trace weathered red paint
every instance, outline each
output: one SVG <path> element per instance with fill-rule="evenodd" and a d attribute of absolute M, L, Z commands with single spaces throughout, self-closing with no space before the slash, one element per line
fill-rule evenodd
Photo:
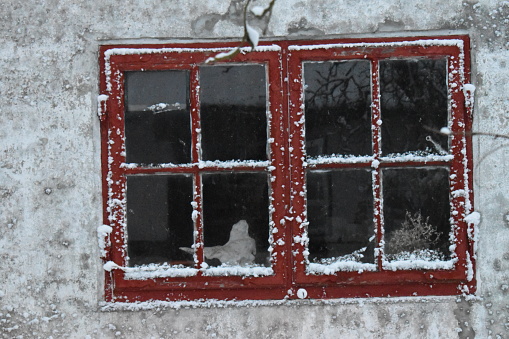
<path fill-rule="evenodd" d="M 411 270 L 385 271 L 382 266 L 382 251 L 377 258 L 378 268 L 377 272 L 340 272 L 329 275 L 315 275 L 306 273 L 305 244 L 293 242 L 295 236 L 304 236 L 306 219 L 305 174 L 306 168 L 368 168 L 372 162 L 319 164 L 305 165 L 305 160 L 302 100 L 302 61 L 339 60 L 365 58 L 372 62 L 372 142 L 374 159 L 380 161 L 379 167 L 372 168 L 374 184 L 374 221 L 377 232 L 378 247 L 381 251 L 383 222 L 381 200 L 381 168 L 396 166 L 401 167 L 448 166 L 458 180 L 451 182 L 451 192 L 468 186 L 468 198 L 472 201 L 472 175 L 464 182 L 464 170 L 472 171 L 470 130 L 472 119 L 471 108 L 465 106 L 461 85 L 469 82 L 469 41 L 467 36 L 432 37 L 437 40 L 461 40 L 464 44 L 464 65 L 459 64 L 459 50 L 457 46 L 443 46 L 353 47 L 306 50 L 288 50 L 289 45 L 348 44 L 412 41 L 431 38 L 376 38 L 372 39 L 264 42 L 260 46 L 278 45 L 282 50 L 240 54 L 226 62 L 245 63 L 264 63 L 268 70 L 270 120 L 269 125 L 269 137 L 275 140 L 270 144 L 270 174 L 276 179 L 271 184 L 270 193 L 274 209 L 270 218 L 279 231 L 273 234 L 274 241 L 273 276 L 261 277 L 222 276 L 214 277 L 200 275 L 183 278 L 161 278 L 142 280 L 127 280 L 120 269 L 105 273 L 105 297 L 107 301 L 183 300 L 212 299 L 232 300 L 297 298 L 296 289 L 305 288 L 310 298 L 366 297 L 460 294 L 459 285 L 467 285 L 472 293 L 475 289 L 475 281 L 466 281 L 466 255 L 473 255 L 473 243 L 468 238 L 463 218 L 466 213 L 464 196 L 451 198 L 452 208 L 459 213 L 454 218 L 457 241 L 456 253 L 458 261 L 453 270 Z M 120 265 L 126 265 L 123 228 L 124 212 L 121 205 L 116 205 L 113 212 L 108 212 L 109 199 L 123 199 L 126 175 L 148 173 L 193 173 L 195 185 L 194 199 L 197 203 L 197 211 L 201 212 L 201 190 L 200 173 L 207 171 L 269 171 L 266 166 L 197 167 L 200 156 L 198 150 L 200 122 L 199 77 L 198 66 L 218 52 L 203 49 L 234 47 L 235 43 L 177 43 L 157 45 L 130 45 L 100 46 L 100 94 L 110 95 L 105 110 L 107 116 L 101 123 L 103 180 L 104 222 L 114 228 L 111 238 L 112 247 L 107 249 L 106 261 L 111 260 Z M 380 138 L 381 131 L 377 123 L 380 116 L 378 69 L 378 59 L 394 57 L 448 57 L 449 65 L 458 70 L 463 66 L 464 78 L 460 79 L 458 74 L 448 79 L 451 98 L 458 105 L 451 107 L 452 125 L 452 149 L 455 156 L 452 161 L 412 162 L 392 162 L 381 157 Z M 192 164 L 165 168 L 134 167 L 124 168 L 123 143 L 124 134 L 123 119 L 124 111 L 123 74 L 126 70 L 189 69 L 191 75 L 190 90 L 192 138 Z M 111 91 L 107 90 L 105 55 L 112 48 L 147 49 L 180 48 L 185 50 L 139 55 L 111 55 Z M 195 243 L 203 243 L 202 221 L 199 213 L 195 223 L 196 236 Z M 197 269 L 203 261 L 203 246 L 196 250 Z M 116 218 L 109 220 L 111 213 L 116 213 Z M 466 156 L 460 153 L 464 147 L 467 151 Z"/>

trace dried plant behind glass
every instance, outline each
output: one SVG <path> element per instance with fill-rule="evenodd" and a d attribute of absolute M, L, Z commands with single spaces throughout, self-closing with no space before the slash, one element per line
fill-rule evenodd
<path fill-rule="evenodd" d="M 389 259 L 398 259 L 402 253 L 405 257 L 412 253 L 418 257 L 425 256 L 421 259 L 436 259 L 440 260 L 444 256 L 440 252 L 433 250 L 434 246 L 440 239 L 441 233 L 437 231 L 437 228 L 429 223 L 429 216 L 424 219 L 420 211 L 413 214 L 407 211 L 405 216 L 405 220 L 401 223 L 401 228 L 391 232 L 385 244 L 385 251 Z"/>

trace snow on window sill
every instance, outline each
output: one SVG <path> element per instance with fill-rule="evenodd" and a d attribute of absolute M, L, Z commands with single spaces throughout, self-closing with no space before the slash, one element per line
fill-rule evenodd
<path fill-rule="evenodd" d="M 473 295 L 453 296 L 424 296 L 398 297 L 352 298 L 330 299 L 292 299 L 270 300 L 228 300 L 228 301 L 213 299 L 189 301 L 159 301 L 155 300 L 143 302 L 99 302 L 100 311 L 104 312 L 127 311 L 148 311 L 152 310 L 161 311 L 175 309 L 173 310 L 196 308 L 203 308 L 207 309 L 214 308 L 244 307 L 291 306 L 335 306 L 346 305 L 367 306 L 402 304 L 429 303 L 456 303 L 465 299 L 471 301 L 482 301 L 482 298 Z"/>
<path fill-rule="evenodd" d="M 453 270 L 454 266 L 458 259 L 453 259 L 446 261 L 433 260 L 417 259 L 412 260 L 408 260 L 389 261 L 383 261 L 382 266 L 385 270 L 390 270 L 394 271 L 401 270 L 418 270 L 422 269 L 429 270 Z"/>
<path fill-rule="evenodd" d="M 135 280 L 144 280 L 157 278 L 180 277 L 186 277 L 195 276 L 199 270 L 194 268 L 189 267 L 179 266 L 162 265 L 150 264 L 152 265 L 147 265 L 131 267 L 124 267 L 120 268 L 125 272 L 125 278 Z"/>
<path fill-rule="evenodd" d="M 158 278 L 189 277 L 196 276 L 199 271 L 206 276 L 235 276 L 250 277 L 269 276 L 274 274 L 273 269 L 269 267 L 257 266 L 228 266 L 210 267 L 201 270 L 189 267 L 151 264 L 150 265 L 146 265 L 131 267 L 117 267 L 125 272 L 124 279 L 135 280 L 145 280 Z"/>
<path fill-rule="evenodd" d="M 202 271 L 204 276 L 239 276 L 248 277 L 269 276 L 274 274 L 273 269 L 269 267 L 257 266 L 228 266 L 225 265 L 217 267 L 210 267 Z"/>
<path fill-rule="evenodd" d="M 334 274 L 341 271 L 345 272 L 352 272 L 356 271 L 360 274 L 364 271 L 377 271 L 377 265 L 373 264 L 361 263 L 354 261 L 342 261 L 327 265 L 325 264 L 312 263 L 308 264 L 307 271 L 308 274 L 323 274 L 327 275 L 330 274 Z"/>

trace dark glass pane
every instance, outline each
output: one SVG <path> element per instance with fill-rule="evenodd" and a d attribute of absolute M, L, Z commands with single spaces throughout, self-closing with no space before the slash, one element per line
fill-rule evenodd
<path fill-rule="evenodd" d="M 213 267 L 222 264 L 258 264 L 269 266 L 268 240 L 269 230 L 268 193 L 268 182 L 266 173 L 216 173 L 203 175 L 203 191 L 204 235 L 206 262 Z"/>
<path fill-rule="evenodd" d="M 200 68 L 202 139 L 202 160 L 267 160 L 267 155 L 266 145 L 267 141 L 267 117 L 266 77 L 264 65 L 236 65 L 232 66 L 209 66 Z"/>
<path fill-rule="evenodd" d="M 129 175 L 127 179 L 127 229 L 129 266 L 154 263 L 166 263 L 193 265 L 193 262 L 186 253 L 178 248 L 183 247 L 191 247 L 193 243 L 193 232 L 194 228 L 192 218 L 193 177 L 189 175 Z"/>
<path fill-rule="evenodd" d="M 369 170 L 349 170 L 311 170 L 307 172 L 307 209 L 309 224 L 308 228 L 309 238 L 309 258 L 311 262 L 330 263 L 337 261 L 353 261 L 369 263 L 374 263 L 374 248 L 373 199 L 371 174 Z"/>
<path fill-rule="evenodd" d="M 177 164 L 190 162 L 191 138 L 189 106 L 189 71 L 173 70 L 171 71 L 145 72 L 126 72 L 126 105 L 127 109 L 125 113 L 126 157 L 127 163 L 139 163 L 148 164 L 155 163 L 173 163 Z"/>
<path fill-rule="evenodd" d="M 449 235 L 451 230 L 450 217 L 449 182 L 449 171 L 445 168 L 414 168 L 410 169 L 383 169 L 383 203 L 385 238 L 385 252 L 388 260 L 399 260 L 408 258 L 412 254 L 426 260 L 446 259 L 450 256 L 449 247 Z"/>
<path fill-rule="evenodd" d="M 371 94 L 370 61 L 357 61 L 334 62 L 304 62 L 305 100 L 306 141 L 306 154 L 310 157 L 335 154 L 346 155 L 368 155 L 372 153 L 371 129 Z"/>
<path fill-rule="evenodd" d="M 382 153 L 386 155 L 392 153 L 403 153 L 411 151 L 425 151 L 431 153 L 440 154 L 448 151 L 448 137 L 439 133 L 440 129 L 448 125 L 448 115 L 447 64 L 445 59 L 432 60 L 428 59 L 413 59 L 411 60 L 388 60 L 380 62 L 381 86 L 382 145 Z"/>

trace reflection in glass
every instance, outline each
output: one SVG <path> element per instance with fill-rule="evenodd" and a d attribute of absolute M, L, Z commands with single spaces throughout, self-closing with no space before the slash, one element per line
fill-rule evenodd
<path fill-rule="evenodd" d="M 387 260 L 404 260 L 413 256 L 423 260 L 444 260 L 450 256 L 449 245 L 449 235 L 451 231 L 450 216 L 449 185 L 449 171 L 445 168 L 401 168 L 397 169 L 384 169 L 382 173 L 383 177 L 383 203 L 385 238 L 385 252 Z"/>
<path fill-rule="evenodd" d="M 382 155 L 393 153 L 403 153 L 413 151 L 423 151 L 436 154 L 445 154 L 448 149 L 448 137 L 439 133 L 442 127 L 448 126 L 448 100 L 446 59 L 410 59 L 406 60 L 386 60 L 380 62 L 381 88 L 382 144 Z"/>
<path fill-rule="evenodd" d="M 306 177 L 307 187 L 307 211 L 309 224 L 308 229 L 309 239 L 309 261 L 314 262 L 328 264 L 338 261 L 353 261 L 367 263 L 374 263 L 374 226 L 372 218 L 373 200 L 371 174 L 369 170 L 349 169 L 345 170 L 309 170 Z"/>
<path fill-rule="evenodd" d="M 304 62 L 306 141 L 306 154 L 311 157 L 334 154 L 343 155 L 367 155 L 372 154 L 371 134 L 371 95 L 370 62 L 362 60 L 340 62 Z"/>
<path fill-rule="evenodd" d="M 266 144 L 267 138 L 267 110 L 266 77 L 264 65 L 250 65 L 210 66 L 205 66 L 200 68 L 202 139 L 202 159 L 211 161 L 218 160 L 222 161 L 229 160 L 267 160 Z"/>
<path fill-rule="evenodd" d="M 203 174 L 203 214 L 205 255 L 212 253 L 206 260 L 209 265 L 216 266 L 223 264 L 238 264 L 242 265 L 255 264 L 269 266 L 268 240 L 269 230 L 268 189 L 268 177 L 266 173 L 217 173 Z M 211 252 L 212 247 L 217 247 Z"/>
<path fill-rule="evenodd" d="M 190 247 L 193 243 L 193 222 L 191 216 L 192 212 L 193 182 L 192 176 L 188 175 L 131 175 L 127 176 L 127 230 L 129 266 L 156 263 L 164 263 L 193 265 L 192 260 L 178 248 L 183 246 Z"/>
<path fill-rule="evenodd" d="M 191 136 L 189 106 L 189 72 L 182 70 L 170 70 L 172 71 L 126 72 L 126 107 L 125 118 L 126 150 L 126 162 L 131 163 L 153 164 L 162 163 L 173 163 L 178 164 L 190 162 Z"/>

